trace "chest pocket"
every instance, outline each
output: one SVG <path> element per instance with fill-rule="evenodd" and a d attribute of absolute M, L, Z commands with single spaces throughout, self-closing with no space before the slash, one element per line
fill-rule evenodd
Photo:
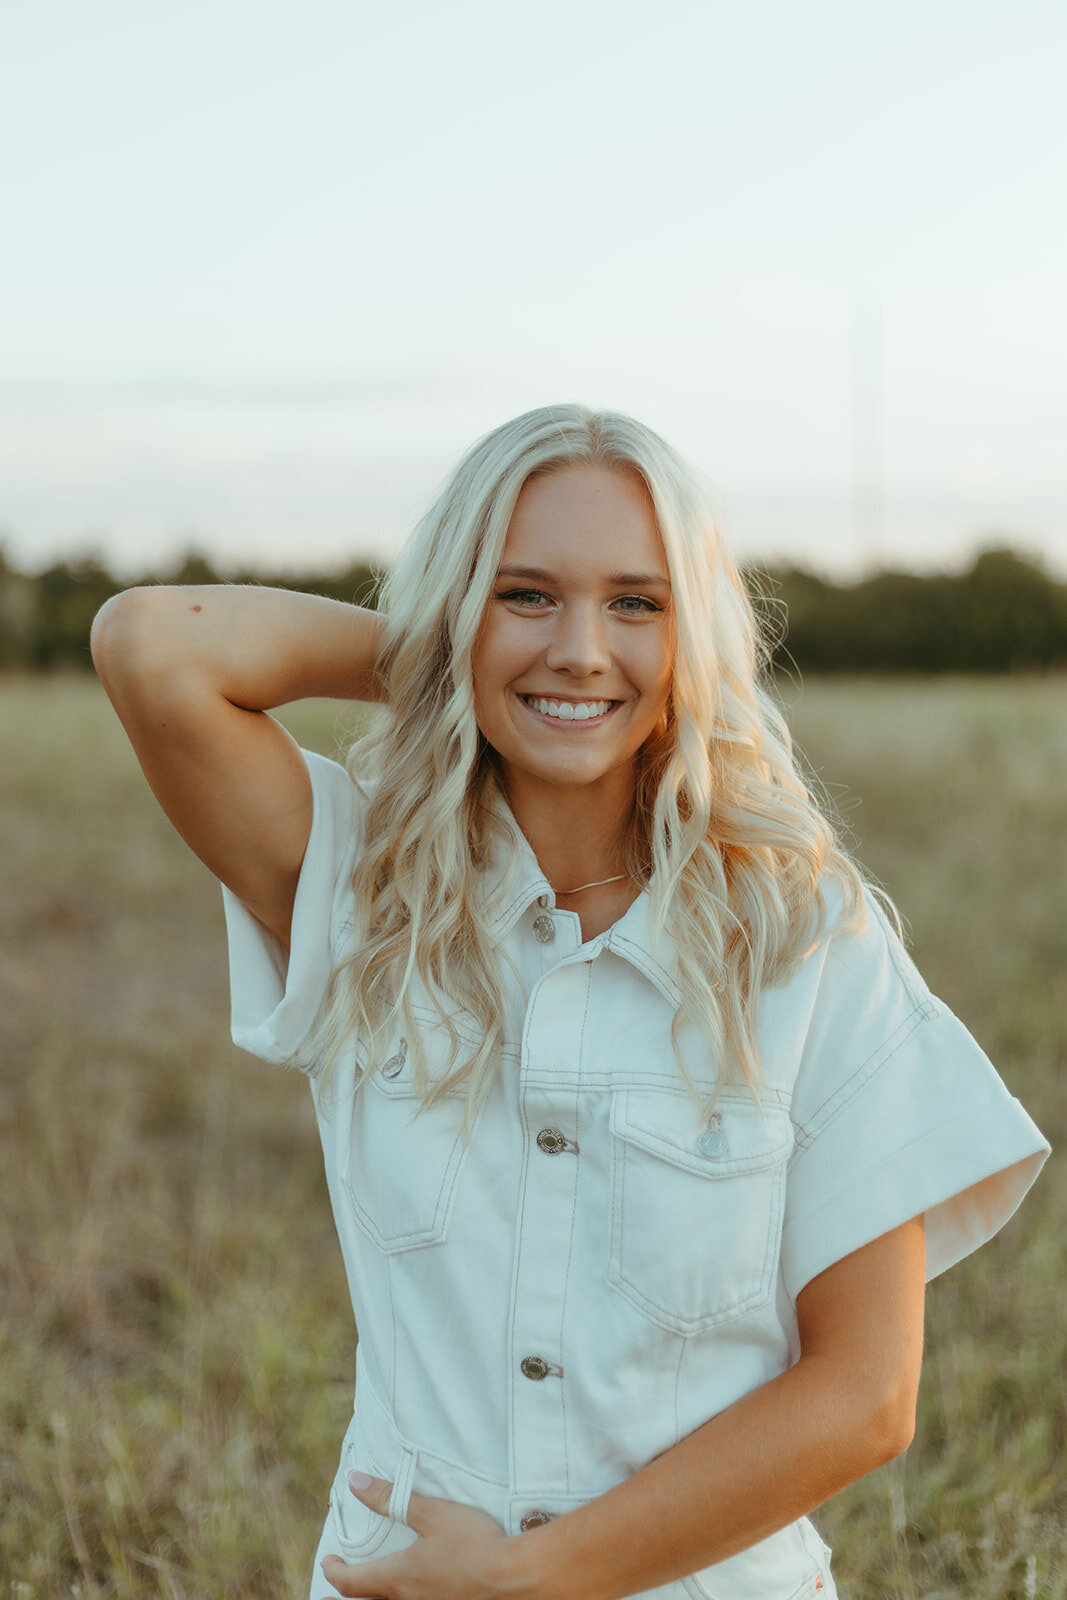
<path fill-rule="evenodd" d="M 354 1100 L 348 1162 L 343 1182 L 357 1223 L 383 1253 L 394 1253 L 437 1244 L 445 1238 L 470 1140 L 462 1132 L 463 1092 L 427 1107 L 415 1092 L 411 1049 L 406 1038 L 398 1035 L 391 1055 L 359 1091 Z M 451 1061 L 449 1035 L 439 1027 L 427 1026 L 422 1035 L 431 1075 L 447 1072 Z"/>
<path fill-rule="evenodd" d="M 657 1325 L 686 1336 L 731 1321 L 766 1304 L 774 1292 L 782 1231 L 786 1162 L 794 1143 L 788 1111 L 774 1104 L 758 1108 L 752 1100 L 721 1098 L 711 1128 L 703 1124 L 689 1095 L 636 1090 L 616 1093 L 612 1110 L 613 1154 L 611 1240 L 609 1282 Z"/>

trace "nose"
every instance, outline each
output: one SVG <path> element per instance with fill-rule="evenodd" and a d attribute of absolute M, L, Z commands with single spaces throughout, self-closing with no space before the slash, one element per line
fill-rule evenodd
<path fill-rule="evenodd" d="M 565 673 L 575 678 L 584 678 L 609 671 L 611 664 L 605 620 L 597 604 L 580 604 L 563 607 L 557 615 L 550 642 L 545 654 L 545 664 L 550 670 Z"/>

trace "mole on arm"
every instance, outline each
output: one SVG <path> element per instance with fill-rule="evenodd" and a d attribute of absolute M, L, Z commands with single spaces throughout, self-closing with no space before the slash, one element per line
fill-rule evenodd
<path fill-rule="evenodd" d="M 202 612 L 202 605 L 198 603 L 191 606 L 190 610 L 194 612 Z"/>

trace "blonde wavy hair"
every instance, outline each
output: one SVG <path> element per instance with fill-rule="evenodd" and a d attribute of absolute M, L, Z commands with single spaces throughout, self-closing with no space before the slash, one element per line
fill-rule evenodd
<path fill-rule="evenodd" d="M 704 481 L 652 430 L 626 415 L 566 403 L 530 411 L 487 433 L 463 456 L 387 579 L 382 596 L 386 632 L 379 663 L 388 705 L 377 728 L 349 747 L 345 764 L 358 785 L 370 777 L 363 842 L 352 877 L 355 953 L 333 973 L 323 1041 L 330 1065 L 358 1034 L 364 1081 L 389 1052 L 399 1031 L 411 1044 L 415 1086 L 426 1104 L 464 1088 L 468 1126 L 489 1088 L 505 1044 L 500 959 L 479 893 L 479 877 L 505 824 L 489 800 L 496 783 L 494 755 L 475 722 L 472 656 L 517 500 L 529 480 L 588 463 L 638 473 L 651 499 L 669 570 L 677 640 L 672 689 L 665 725 L 640 751 L 628 868 L 649 890 L 652 921 L 674 939 L 680 1000 L 672 1035 L 680 1070 L 679 1029 L 690 1022 L 703 1029 L 724 1081 L 746 1082 L 758 1098 L 760 1073 L 754 1037 L 755 1004 L 761 989 L 785 981 L 824 928 L 829 881 L 840 890 L 835 921 L 856 923 L 862 916 L 862 878 L 800 775 L 786 725 L 766 686 L 769 652 L 741 577 L 715 522 Z M 429 1073 L 412 995 L 416 977 L 451 1035 L 451 1070 L 435 1079 Z"/>

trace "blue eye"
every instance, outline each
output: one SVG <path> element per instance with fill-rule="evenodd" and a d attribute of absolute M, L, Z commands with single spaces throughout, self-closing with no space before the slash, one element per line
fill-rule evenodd
<path fill-rule="evenodd" d="M 541 608 L 554 604 L 553 600 L 542 591 L 532 588 L 519 588 L 500 592 L 495 597 L 500 601 L 521 608 Z M 657 613 L 663 610 L 661 606 L 647 597 L 635 594 L 618 597 L 610 604 L 622 614 L 634 616 Z"/>

